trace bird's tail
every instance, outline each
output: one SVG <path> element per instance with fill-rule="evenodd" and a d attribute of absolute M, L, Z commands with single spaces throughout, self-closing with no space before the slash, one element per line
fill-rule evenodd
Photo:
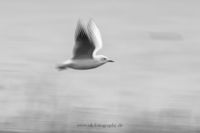
<path fill-rule="evenodd" d="M 60 64 L 62 65 L 59 65 L 56 67 L 59 71 L 67 69 L 67 65 Z"/>

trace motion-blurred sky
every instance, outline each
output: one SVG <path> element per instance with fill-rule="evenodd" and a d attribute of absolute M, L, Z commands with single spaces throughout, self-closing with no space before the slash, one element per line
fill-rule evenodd
<path fill-rule="evenodd" d="M 142 126 L 137 131 L 153 131 L 155 125 L 159 125 L 159 132 L 168 131 L 169 125 L 187 128 L 188 132 L 193 132 L 199 130 L 200 114 L 200 47 L 200 25 L 200 7 L 200 2 L 193 0 L 119 0 L 87 0 L 83 1 L 73 0 L 0 0 L 0 129 L 4 130 L 25 131 L 36 131 L 47 132 L 52 130 L 56 132 L 101 132 L 115 132 L 121 130 L 120 132 L 130 132 L 133 124 Z M 86 22 L 92 17 L 100 29 L 103 38 L 104 48 L 98 53 L 106 55 L 116 61 L 105 65 L 96 69 L 84 71 L 69 70 L 59 72 L 54 68 L 57 64 L 72 56 L 72 49 L 74 45 L 74 32 L 78 18 Z M 121 123 L 125 126 L 119 129 L 96 129 L 76 127 L 76 124 L 87 123 L 96 123 Z M 146 121 L 150 121 L 148 129 L 144 130 Z"/>

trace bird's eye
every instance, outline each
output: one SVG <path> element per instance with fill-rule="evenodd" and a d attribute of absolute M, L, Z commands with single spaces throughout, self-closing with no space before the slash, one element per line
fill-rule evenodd
<path fill-rule="evenodd" d="M 104 61 L 107 59 L 104 57 L 101 59 Z"/>

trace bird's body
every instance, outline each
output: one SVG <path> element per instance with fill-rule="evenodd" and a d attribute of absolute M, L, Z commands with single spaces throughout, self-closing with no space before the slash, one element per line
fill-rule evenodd
<path fill-rule="evenodd" d="M 108 62 L 113 62 L 113 61 L 108 59 L 106 56 L 100 55 L 96 55 L 97 51 L 102 48 L 102 41 L 100 32 L 95 23 L 91 20 L 90 20 L 87 26 L 87 28 L 85 28 L 83 24 L 79 20 L 77 27 L 75 35 L 75 42 L 74 53 L 72 58 L 66 61 L 60 65 L 58 67 L 59 70 L 63 70 L 69 68 L 75 69 L 82 70 L 90 69 L 98 67 Z"/>
<path fill-rule="evenodd" d="M 60 66 L 60 69 L 70 68 L 82 70 L 90 69 L 95 68 L 104 64 L 104 63 L 97 61 L 99 60 L 87 59 L 82 60 L 80 59 L 75 60 L 77 59 L 73 60 L 68 60 L 61 65 L 63 66 Z"/>

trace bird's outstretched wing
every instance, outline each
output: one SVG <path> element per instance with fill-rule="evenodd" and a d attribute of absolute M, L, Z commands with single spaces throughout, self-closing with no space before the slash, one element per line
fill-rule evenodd
<path fill-rule="evenodd" d="M 100 50 L 102 47 L 102 39 L 101 34 L 98 28 L 92 19 L 91 18 L 87 26 L 88 32 L 90 38 L 92 43 L 95 45 L 95 49 L 93 53 L 93 56 L 95 56 L 99 49 Z"/>
<path fill-rule="evenodd" d="M 79 19 L 77 26 L 75 34 L 75 45 L 73 51 L 73 59 L 84 59 L 93 58 L 93 53 L 95 49 L 95 46 L 91 40 L 87 32 L 87 31 L 84 26 Z"/>

